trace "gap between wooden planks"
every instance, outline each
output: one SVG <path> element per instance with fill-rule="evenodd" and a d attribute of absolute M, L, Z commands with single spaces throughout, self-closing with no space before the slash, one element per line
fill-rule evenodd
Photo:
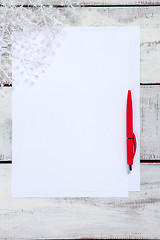
<path fill-rule="evenodd" d="M 122 7 L 147 7 L 145 6 L 150 7 L 156 7 L 160 6 L 160 4 L 150 4 L 152 3 L 144 4 L 133 4 L 135 5 L 127 4 L 123 4 L 119 5 L 113 4 L 115 5 L 103 4 L 104 3 L 100 4 L 96 4 L 98 3 L 92 4 L 83 3 L 77 4 L 76 3 L 72 5 L 68 5 L 60 4 L 62 5 L 56 4 L 52 4 L 53 7 L 60 8 L 74 7 L 77 8 L 82 7 L 80 8 L 99 7 L 110 7 L 114 8 L 113 7 L 117 8 Z M 18 8 L 19 7 L 29 8 L 33 8 L 37 7 L 35 8 L 42 7 L 39 5 L 28 5 L 30 4 L 26 5 L 27 4 L 23 5 L 19 4 L 14 5 L 12 4 L 9 6 L 13 7 L 13 6 Z M 4 4 L 0 4 L 0 7 L 6 7 L 6 5 Z M 43 7 L 47 7 L 45 8 L 52 6 L 50 5 L 45 5 L 44 3 Z"/>
<path fill-rule="evenodd" d="M 78 2 L 78 6 L 82 6 L 85 7 L 89 6 L 98 7 L 98 6 L 111 7 L 109 6 L 117 7 L 122 6 L 120 7 L 131 6 L 142 6 L 140 7 L 147 6 L 158 6 L 160 5 L 160 1 L 158 0 L 138 0 L 140 1 L 134 0 L 77 0 L 79 1 L 74 0 L 70 0 L 70 3 L 76 6 Z M 36 6 L 38 5 L 38 1 L 37 3 L 33 1 L 32 2 L 28 0 L 28 1 L 26 0 L 24 3 L 24 0 L 0 0 L 0 5 L 2 6 L 7 4 L 10 5 L 14 5 L 19 6 L 23 5 L 29 7 Z M 58 7 L 65 6 L 62 4 L 58 2 L 60 1 L 54 0 L 43 0 L 40 2 L 46 6 L 53 5 Z M 68 6 L 67 4 L 66 6 Z"/>
<path fill-rule="evenodd" d="M 135 26 L 139 25 L 141 28 L 141 64 L 141 84 L 160 84 L 160 68 L 158 63 L 160 62 L 160 6 L 158 7 L 147 7 L 143 8 L 135 7 L 126 7 L 114 8 L 101 7 L 91 8 L 76 8 L 74 12 L 74 17 L 70 14 L 65 13 L 65 8 L 61 9 L 60 12 L 66 19 L 67 24 L 71 26 Z M 11 66 L 11 62 L 7 61 L 7 56 L 3 56 L 1 64 L 5 70 L 10 72 Z M 38 13 L 34 8 L 33 8 L 30 14 L 34 19 Z M 5 75 L 1 73 L 2 77 L 6 84 L 9 84 L 8 80 Z M 4 10 L 0 7 L 0 13 Z M 12 10 L 14 17 L 15 11 L 14 13 L 15 9 Z M 7 23 L 7 16 L 11 17 L 7 15 L 6 18 Z"/>
<path fill-rule="evenodd" d="M 160 134 L 158 129 L 160 112 L 159 105 L 159 92 L 160 78 L 160 69 L 157 64 L 160 59 L 160 20 L 160 7 L 154 7 L 148 7 L 144 8 L 136 7 L 129 7 L 125 8 L 121 7 L 118 10 L 116 7 L 110 8 L 103 7 L 91 8 L 79 8 L 76 10 L 80 12 L 80 16 L 73 23 L 71 19 L 67 19 L 68 23 L 74 26 L 82 26 L 86 25 L 91 26 L 109 26 L 107 25 L 118 26 L 125 25 L 129 26 L 140 25 L 141 27 L 141 94 L 143 91 L 142 98 L 142 105 L 141 109 L 142 113 L 141 120 L 141 160 L 144 162 L 152 161 L 155 162 L 160 161 L 160 147 L 158 144 L 158 139 L 160 138 Z M 11 119 L 2 119 L 3 127 L 6 126 Z M 1 154 L 1 160 L 5 159 L 8 161 L 5 155 Z M 10 87 L 12 85 L 6 84 L 6 87 Z M 7 135 L 10 131 L 8 126 Z M 4 121 L 8 121 L 6 125 Z M 6 62 L 4 60 L 4 65 Z M 4 132 L 5 139 L 6 138 L 5 134 Z M 1 150 L 3 147 L 1 145 Z"/>
<path fill-rule="evenodd" d="M 149 85 L 154 86 L 160 85 L 160 83 L 140 83 L 140 86 L 151 86 Z M 12 87 L 12 83 L 8 84 L 9 83 L 6 83 L 2 86 L 7 87 Z"/>
<path fill-rule="evenodd" d="M 0 237 L 5 239 L 28 238 L 67 238 L 89 238 L 96 239 L 105 238 L 143 239 L 160 238 L 159 223 L 160 215 L 158 210 L 159 202 L 159 178 L 160 168 L 159 164 L 141 164 L 141 193 L 131 193 L 128 199 L 50 199 L 11 199 L 10 195 L 11 171 L 11 164 L 0 164 L 0 208 L 1 210 Z M 152 132 L 153 123 L 149 121 L 153 118 L 154 125 L 158 123 L 155 119 L 156 112 L 154 109 L 156 105 L 156 96 L 159 91 L 148 91 L 145 87 L 151 88 L 160 86 L 158 74 L 154 69 L 155 66 L 150 58 L 150 61 L 145 63 L 144 69 L 146 74 L 142 73 L 142 79 L 141 87 L 145 88 L 141 91 L 146 91 L 145 96 L 142 92 L 142 97 L 144 97 L 143 108 L 145 105 L 147 114 L 152 116 L 151 118 L 144 116 L 142 121 L 147 122 L 148 129 Z M 154 22 L 155 16 L 150 17 L 147 12 L 146 22 L 146 27 L 142 19 L 143 17 L 140 13 L 139 20 L 146 29 L 150 25 L 156 30 L 151 32 L 154 38 L 151 42 L 151 51 L 154 47 L 154 52 L 152 59 L 156 56 L 155 52 L 159 53 L 155 46 L 155 34 L 158 30 L 158 21 Z M 143 12 L 143 6 L 148 6 L 154 13 L 157 8 L 156 1 L 145 1 L 145 5 L 137 6 L 137 13 Z M 144 142 L 149 148 L 156 134 L 152 134 L 152 139 L 147 139 L 147 128 L 145 128 Z M 112 0 L 109 4 L 116 3 L 134 4 L 138 1 L 127 0 L 129 1 Z M 152 78 L 147 78 L 148 82 L 146 83 L 147 69 L 147 65 L 152 67 Z M 130 20 L 126 18 L 127 25 L 132 25 L 132 21 L 134 22 L 134 16 L 131 13 Z M 156 162 L 156 155 L 153 160 L 141 160 L 150 163 Z M 93 4 L 105 4 L 101 1 L 95 0 Z M 124 23 L 119 13 L 119 24 Z M 147 46 L 149 44 L 145 42 L 145 52 L 148 54 Z M 114 5 L 115 13 L 115 21 L 116 19 L 116 6 L 121 7 L 118 5 Z M 4 126 L 9 119 L 7 118 L 0 128 Z M 93 24 L 100 24 L 97 19 Z M 153 151 L 151 154 L 155 156 L 155 151 Z M 114 21 L 113 14 L 110 18 Z M 127 10 L 126 6 L 121 5 L 125 9 Z M 85 3 L 92 2 L 86 0 Z M 144 3 L 141 0 L 139 4 Z M 107 22 L 107 19 L 101 23 Z M 15 2 L 23 2 L 17 0 Z M 154 9 L 150 7 L 154 5 Z M 98 13 L 97 18 L 100 19 Z M 2 111 L 2 115 L 6 116 Z M 47 3 L 52 2 L 48 0 Z M 136 22 L 137 15 L 135 21 Z"/>
<path fill-rule="evenodd" d="M 11 198 L 11 165 L 1 164 L 0 167 L 0 233 L 0 239 L 63 239 L 85 239 L 103 239 L 160 239 L 160 230 L 159 225 L 160 213 L 159 209 L 160 203 L 159 192 L 160 194 L 160 164 L 141 164 L 141 192 L 130 192 L 128 198 Z"/>
<path fill-rule="evenodd" d="M 141 123 L 141 137 L 140 141 L 141 153 L 141 162 L 147 162 L 145 163 L 151 162 L 155 163 L 160 162 L 160 127 L 159 129 L 160 123 L 160 85 L 141 85 L 140 111 Z M 12 87 L 4 87 L 3 89 L 5 92 L 5 97 L 0 96 L 0 133 L 1 131 L 0 138 L 0 162 L 5 163 L 3 162 L 11 163 L 12 129 L 12 122 L 11 103 Z"/>

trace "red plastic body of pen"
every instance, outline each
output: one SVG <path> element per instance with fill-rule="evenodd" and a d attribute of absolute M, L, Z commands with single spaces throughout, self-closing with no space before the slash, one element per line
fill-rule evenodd
<path fill-rule="evenodd" d="M 130 172 L 132 169 L 133 161 L 136 150 L 136 141 L 135 134 L 133 132 L 133 114 L 132 101 L 131 90 L 128 91 L 127 102 L 127 115 L 126 113 L 127 119 L 127 127 L 126 131 L 127 139 L 127 163 L 129 166 Z"/>

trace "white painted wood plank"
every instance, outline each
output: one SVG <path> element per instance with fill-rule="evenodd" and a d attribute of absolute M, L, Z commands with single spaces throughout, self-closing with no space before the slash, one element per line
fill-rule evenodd
<path fill-rule="evenodd" d="M 61 199 L 56 199 L 52 198 L 46 199 L 39 198 L 21 199 L 15 199 L 11 198 L 11 165 L 5 164 L 0 164 L 0 239 L 25 239 L 68 238 L 72 239 L 75 238 L 102 238 L 113 239 L 117 238 L 134 239 L 160 239 L 160 177 L 160 165 L 155 165 L 141 164 L 141 192 L 130 193 L 129 198 L 79 198 L 75 199 L 71 198 Z"/>
<path fill-rule="evenodd" d="M 141 150 L 141 159 L 146 160 L 160 160 L 160 85 L 156 86 L 150 86 L 141 86 L 141 105 L 140 109 L 141 113 L 141 140 L 140 144 Z M 11 137 L 12 133 L 11 124 L 11 88 L 5 88 L 5 97 L 0 96 L 0 161 L 11 160 Z"/>
<path fill-rule="evenodd" d="M 58 5 L 62 3 L 63 4 L 68 2 L 69 3 L 75 4 L 79 3 L 77 4 L 101 5 L 112 5 L 110 6 L 119 5 L 158 5 L 160 4 L 160 0 L 124 0 L 76 0 L 61 0 L 63 1 L 55 0 L 41 0 L 42 4 L 48 5 L 53 4 L 58 4 Z M 32 4 L 34 5 L 39 4 L 40 1 L 26 0 L 0 0 L 0 4 Z"/>
<path fill-rule="evenodd" d="M 11 112 L 11 88 L 0 88 L 0 161 L 4 161 L 11 160 L 11 147 L 12 129 L 12 122 L 11 117 L 12 119 Z"/>
<path fill-rule="evenodd" d="M 153 160 L 155 159 L 160 160 L 160 85 L 158 86 L 141 86 L 141 146 L 140 144 L 141 152 L 141 159 L 145 160 L 148 159 Z"/>
<path fill-rule="evenodd" d="M 72 10 L 65 12 L 64 8 L 60 10 L 62 15 L 66 16 L 66 21 L 69 25 L 80 26 L 135 26 L 139 25 L 141 28 L 141 83 L 160 83 L 160 68 L 158 63 L 160 62 L 160 7 L 147 7 L 141 8 L 133 7 L 107 8 L 104 7 L 100 8 L 77 8 L 74 12 L 74 16 Z M 2 62 L 6 69 L 7 67 L 5 58 Z M 11 64 L 9 62 L 8 68 L 9 73 L 10 71 Z M 36 15 L 36 11 L 33 11 L 32 16 Z M 12 21 L 10 16 L 8 21 Z M 3 11 L 3 8 L 1 8 L 0 11 Z M 5 80 L 8 82 L 8 79 Z"/>

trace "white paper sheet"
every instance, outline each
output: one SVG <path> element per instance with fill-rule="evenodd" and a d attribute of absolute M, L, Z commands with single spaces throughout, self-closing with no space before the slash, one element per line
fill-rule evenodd
<path fill-rule="evenodd" d="M 123 197 L 128 195 L 128 174 L 126 168 L 126 101 L 128 86 L 128 47 L 129 42 L 127 33 L 121 32 L 116 32 L 114 28 L 69 28 L 65 38 L 53 59 L 53 63 L 48 72 L 39 79 L 37 84 L 29 87 L 22 81 L 18 88 L 13 91 L 13 103 L 12 107 L 13 119 L 13 143 L 12 190 L 12 197 L 115 197 Z M 13 75 L 16 64 L 14 59 L 13 66 Z"/>
<path fill-rule="evenodd" d="M 110 28 L 70 28 L 61 46 L 58 50 L 53 60 L 53 65 L 47 73 L 39 81 L 37 85 L 29 87 L 22 83 L 13 93 L 13 160 L 12 183 L 12 193 L 14 197 L 86 197 L 127 196 L 128 192 L 128 177 L 126 173 L 126 160 L 125 117 L 126 93 L 128 89 L 128 39 L 126 34 L 122 33 L 117 33 Z"/>

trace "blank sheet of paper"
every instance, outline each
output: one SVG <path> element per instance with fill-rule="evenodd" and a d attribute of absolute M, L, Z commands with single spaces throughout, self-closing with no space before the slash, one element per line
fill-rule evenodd
<path fill-rule="evenodd" d="M 47 72 L 39 79 L 35 85 L 29 86 L 22 81 L 16 89 L 16 83 L 13 91 L 12 106 L 13 128 L 13 143 L 12 154 L 13 158 L 12 173 L 12 197 L 126 197 L 128 194 L 128 176 L 126 162 L 126 102 L 128 87 L 128 67 L 129 55 L 128 51 L 129 47 L 128 35 L 124 32 L 117 31 L 113 28 L 89 28 L 69 28 L 65 30 L 66 35 L 56 53 L 53 57 L 53 61 Z M 15 59 L 13 62 L 13 71 L 14 79 L 16 80 L 14 68 L 16 65 Z"/>

